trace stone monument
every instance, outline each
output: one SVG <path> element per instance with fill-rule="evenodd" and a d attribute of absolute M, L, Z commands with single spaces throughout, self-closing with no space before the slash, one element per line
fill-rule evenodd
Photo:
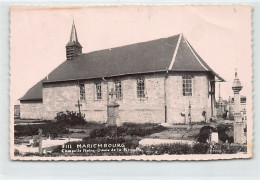
<path fill-rule="evenodd" d="M 39 129 L 39 155 L 42 155 L 42 134 L 43 130 L 41 129 Z"/>
<path fill-rule="evenodd" d="M 244 133 L 244 123 L 242 120 L 241 114 L 240 111 L 240 97 L 239 93 L 242 89 L 243 87 L 241 84 L 240 79 L 239 81 L 237 70 L 236 70 L 235 74 L 235 78 L 233 82 L 232 89 L 234 92 L 234 142 L 239 144 L 243 144 L 246 143 L 246 139 Z"/>
<path fill-rule="evenodd" d="M 120 125 L 119 116 L 119 105 L 120 104 L 116 103 L 115 93 L 117 93 L 112 89 L 110 93 L 109 93 L 111 101 L 107 104 L 107 125 L 109 126 Z"/>

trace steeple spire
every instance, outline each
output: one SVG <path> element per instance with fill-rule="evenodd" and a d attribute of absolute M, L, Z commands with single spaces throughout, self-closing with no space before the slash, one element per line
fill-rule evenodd
<path fill-rule="evenodd" d="M 73 19 L 72 30 L 71 31 L 70 42 L 78 42 L 77 34 L 75 24 Z"/>
<path fill-rule="evenodd" d="M 77 33 L 74 21 L 73 19 L 72 29 L 71 30 L 70 41 L 67 43 L 66 48 L 66 54 L 67 60 L 71 60 L 75 58 L 78 55 L 82 53 L 82 47 L 78 40 Z"/>

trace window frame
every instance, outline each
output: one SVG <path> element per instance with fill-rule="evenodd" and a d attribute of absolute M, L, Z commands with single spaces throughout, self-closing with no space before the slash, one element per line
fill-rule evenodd
<path fill-rule="evenodd" d="M 240 97 L 240 103 L 242 104 L 246 104 L 246 99 L 247 101 L 246 97 Z"/>
<path fill-rule="evenodd" d="M 145 85 L 145 79 L 146 78 L 142 77 L 140 79 L 139 77 L 136 81 L 137 85 L 136 91 L 137 93 L 137 98 L 141 100 L 144 100 L 146 98 Z M 140 81 L 142 83 L 140 87 Z"/>
<path fill-rule="evenodd" d="M 96 82 L 95 85 L 95 100 L 98 101 L 102 100 L 103 96 L 102 98 L 103 95 L 102 94 L 102 83 L 100 82 Z M 101 92 L 98 92 L 98 88 L 99 90 Z"/>
<path fill-rule="evenodd" d="M 122 82 L 123 81 L 118 80 L 114 81 L 115 96 L 117 98 L 115 99 L 122 100 L 123 97 L 122 92 Z"/>
<path fill-rule="evenodd" d="M 85 88 L 85 84 L 81 83 L 80 85 L 79 83 L 79 91 L 80 89 L 79 94 L 79 100 L 83 101 L 86 100 Z"/>
<path fill-rule="evenodd" d="M 188 74 L 186 74 L 182 76 L 182 95 L 184 96 L 188 96 L 188 97 L 193 95 L 193 76 Z"/>

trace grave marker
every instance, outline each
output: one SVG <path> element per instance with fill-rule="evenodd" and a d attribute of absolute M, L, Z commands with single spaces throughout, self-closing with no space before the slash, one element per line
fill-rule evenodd
<path fill-rule="evenodd" d="M 78 99 L 78 103 L 74 106 L 78 107 L 79 111 L 79 115 L 80 113 L 81 115 L 80 106 L 82 106 L 82 103 L 81 105 Z"/>
<path fill-rule="evenodd" d="M 232 89 L 234 92 L 234 142 L 239 144 L 243 144 L 246 143 L 246 139 L 244 133 L 244 122 L 242 121 L 242 117 L 240 111 L 240 97 L 239 92 L 242 90 L 243 86 L 242 86 L 237 74 L 237 70 L 235 73 L 235 78 L 233 82 Z"/>
<path fill-rule="evenodd" d="M 42 155 L 42 129 L 39 129 L 39 155 Z"/>

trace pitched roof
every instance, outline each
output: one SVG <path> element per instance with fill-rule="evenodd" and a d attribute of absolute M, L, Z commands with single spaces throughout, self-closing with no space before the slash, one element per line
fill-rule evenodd
<path fill-rule="evenodd" d="M 34 85 L 34 86 L 29 89 L 23 97 L 18 100 L 22 101 L 37 100 L 42 100 L 42 81 L 39 82 Z"/>
<path fill-rule="evenodd" d="M 65 61 L 61 64 L 48 75 L 48 79 L 44 79 L 40 82 L 53 82 L 73 80 L 86 79 L 109 77 L 142 73 L 172 71 L 201 71 L 210 72 L 217 77 L 221 81 L 225 80 L 213 71 L 191 46 L 183 35 L 179 34 L 171 37 L 158 39 L 150 41 L 133 44 L 114 48 L 96 51 L 79 55 L 79 56 L 72 60 Z M 32 87 L 21 100 L 30 97 L 30 90 L 36 94 L 35 92 L 37 88 L 43 88 L 38 84 Z"/>

